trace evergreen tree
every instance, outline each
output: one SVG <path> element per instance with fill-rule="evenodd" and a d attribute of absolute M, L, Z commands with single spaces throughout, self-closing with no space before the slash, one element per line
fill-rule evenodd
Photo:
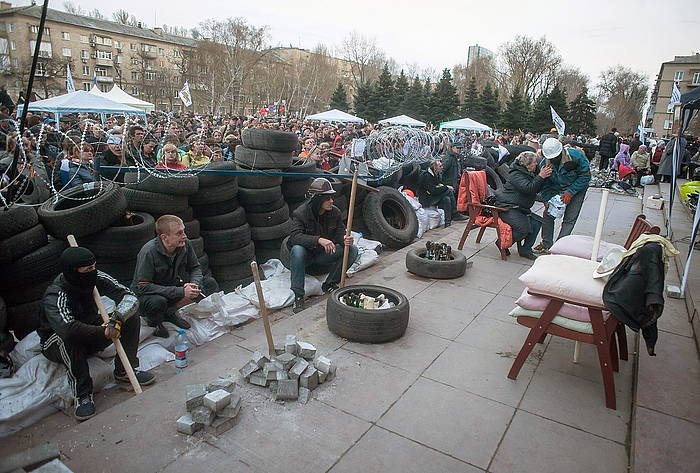
<path fill-rule="evenodd" d="M 539 134 L 548 132 L 553 126 L 549 104 L 548 94 L 541 94 L 535 101 L 532 108 L 530 124 L 530 129 L 534 132 Z"/>
<path fill-rule="evenodd" d="M 501 123 L 502 127 L 510 130 L 516 132 L 520 129 L 524 129 L 525 127 L 527 116 L 527 102 L 523 97 L 520 88 L 515 88 L 506 105 L 506 107 L 501 118 Z"/>
<path fill-rule="evenodd" d="M 349 108 L 349 105 L 347 99 L 347 93 L 345 88 L 341 82 L 338 82 L 338 85 L 330 99 L 329 105 L 330 109 L 337 109 L 342 111 L 347 112 Z"/>
<path fill-rule="evenodd" d="M 394 95 L 392 103 L 392 115 L 397 115 L 406 114 L 403 108 L 404 102 L 409 91 L 409 83 L 407 78 L 402 69 L 399 76 L 396 80 L 394 86 Z"/>
<path fill-rule="evenodd" d="M 436 86 L 431 96 L 428 118 L 433 123 L 438 124 L 438 123 L 455 119 L 459 117 L 460 104 L 456 89 L 452 82 L 452 76 L 449 69 L 445 68 L 442 73 L 442 77 Z"/>
<path fill-rule="evenodd" d="M 373 86 L 371 82 L 368 81 L 361 84 L 356 90 L 354 96 L 354 114 L 361 118 L 367 119 L 368 121 L 367 113 L 370 107 L 370 103 L 373 93 Z"/>
<path fill-rule="evenodd" d="M 476 84 L 476 79 L 472 75 L 461 110 L 463 116 L 477 120 L 479 119 L 475 118 L 480 116 L 480 106 L 479 93 Z"/>
<path fill-rule="evenodd" d="M 423 88 L 423 99 L 421 117 L 418 119 L 427 122 L 431 120 L 429 120 L 429 113 L 432 101 L 432 85 L 429 79 L 426 79 Z"/>
<path fill-rule="evenodd" d="M 596 132 L 595 120 L 596 118 L 596 107 L 595 102 L 588 97 L 588 90 L 584 86 L 579 94 L 569 105 L 569 122 L 567 125 L 567 130 L 570 129 L 572 133 L 579 134 L 583 134 L 593 136 Z"/>
<path fill-rule="evenodd" d="M 569 115 L 568 114 L 567 100 L 566 91 L 562 89 L 557 85 L 553 89 L 548 96 L 549 104 L 564 121 L 564 122 L 568 122 Z M 550 123 L 551 121 L 551 109 L 550 111 Z M 568 129 L 568 123 L 567 126 Z"/>
<path fill-rule="evenodd" d="M 528 97 L 524 97 L 524 108 L 523 119 L 522 130 L 526 132 L 531 131 L 532 111 L 532 105 Z"/>
<path fill-rule="evenodd" d="M 394 84 L 387 65 L 386 63 L 375 85 L 373 92 L 365 118 L 370 122 L 374 123 L 381 119 L 388 118 L 393 110 Z"/>
<path fill-rule="evenodd" d="M 425 113 L 424 89 L 418 77 L 416 75 L 401 105 L 402 113 L 419 120 L 423 120 Z"/>
<path fill-rule="evenodd" d="M 491 87 L 490 83 L 487 83 L 482 92 L 480 98 L 480 118 L 482 123 L 494 127 L 499 123 L 500 117 L 500 105 L 497 99 L 497 94 Z"/>

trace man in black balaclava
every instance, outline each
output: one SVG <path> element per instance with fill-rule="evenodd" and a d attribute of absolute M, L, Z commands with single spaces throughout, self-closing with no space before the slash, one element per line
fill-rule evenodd
<path fill-rule="evenodd" d="M 124 349 L 141 385 L 147 385 L 155 382 L 155 375 L 135 370 L 139 363 L 137 356 L 140 326 L 139 317 L 132 317 L 138 310 L 138 300 L 130 290 L 105 273 L 97 271 L 95 256 L 88 249 L 80 247 L 69 247 L 60 256 L 61 272 L 46 290 L 40 315 L 40 327 L 37 331 L 41 340 L 42 353 L 47 359 L 66 365 L 69 384 L 76 399 L 75 417 L 82 421 L 95 415 L 95 407 L 92 397 L 93 386 L 87 359 L 108 347 L 114 339 L 120 338 Z M 95 287 L 104 295 L 116 302 L 116 309 L 110 315 L 109 324 L 103 324 L 93 297 L 93 291 Z M 130 382 L 119 357 L 115 357 L 114 377 L 118 382 Z"/>
<path fill-rule="evenodd" d="M 290 251 L 291 288 L 295 295 L 293 312 L 298 313 L 304 309 L 304 290 L 305 268 L 310 265 L 326 267 L 331 271 L 322 286 L 323 292 L 330 292 L 337 288 L 341 277 L 343 254 L 345 250 L 345 244 L 349 244 L 348 268 L 357 260 L 358 250 L 354 245 L 352 237 L 345 238 L 345 229 L 340 210 L 333 205 L 333 197 L 335 193 L 330 182 L 324 178 L 316 178 L 311 184 L 308 191 L 311 198 L 296 209 L 292 216 L 292 228 L 286 244 Z"/>

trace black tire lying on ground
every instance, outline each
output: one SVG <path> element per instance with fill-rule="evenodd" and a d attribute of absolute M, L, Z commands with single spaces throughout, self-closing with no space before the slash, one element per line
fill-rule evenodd
<path fill-rule="evenodd" d="M 44 281 L 54 277 L 60 272 L 60 264 L 59 259 L 62 252 L 68 246 L 64 240 L 50 239 L 46 245 L 32 252 L 27 254 L 7 265 L 4 268 L 0 273 L 0 284 L 3 290 L 26 287 L 28 285 L 34 284 L 38 281 Z"/>
<path fill-rule="evenodd" d="M 233 182 L 237 180 L 237 175 L 233 174 L 212 174 L 198 173 L 197 175 L 199 182 L 199 188 L 219 185 Z M 231 161 L 220 161 L 207 164 L 207 165 L 201 169 L 212 170 L 226 170 L 233 171 L 237 170 L 237 166 L 235 162 Z"/>
<path fill-rule="evenodd" d="M 285 205 L 274 211 L 258 213 L 248 212 L 244 215 L 248 223 L 253 227 L 266 227 L 280 224 L 289 220 L 289 209 L 287 205 Z"/>
<path fill-rule="evenodd" d="M 0 207 L 0 240 L 5 239 L 37 225 L 39 221 L 35 208 L 21 205 L 14 205 L 9 208 L 4 208 Z"/>
<path fill-rule="evenodd" d="M 0 241 L 0 264 L 5 264 L 22 257 L 48 244 L 48 238 L 43 226 L 39 224 Z"/>
<path fill-rule="evenodd" d="M 38 212 L 39 218 L 48 233 L 54 237 L 63 239 L 72 233 L 76 238 L 96 233 L 108 227 L 124 213 L 127 207 L 125 192 L 115 184 L 105 181 L 82 185 L 61 193 L 56 199 L 52 198 L 40 206 Z M 89 198 L 91 200 L 71 200 Z M 142 192 L 140 191 L 129 190 L 133 192 Z M 186 201 L 186 197 L 182 196 Z"/>
<path fill-rule="evenodd" d="M 282 192 L 280 186 L 274 186 L 276 187 L 251 189 L 240 187 L 239 190 L 238 198 L 240 202 L 246 209 L 248 205 L 261 205 L 266 203 L 275 202 L 283 198 Z"/>
<path fill-rule="evenodd" d="M 362 215 L 371 237 L 390 248 L 399 249 L 409 244 L 416 238 L 418 223 L 415 212 L 406 199 L 395 189 L 384 186 L 380 186 L 378 192 L 370 192 L 365 199 L 362 206 Z"/>
<path fill-rule="evenodd" d="M 273 169 L 288 168 L 292 163 L 293 152 L 282 152 L 248 148 L 244 146 L 238 145 L 235 151 L 235 162 L 245 167 L 252 169 Z"/>
<path fill-rule="evenodd" d="M 239 203 L 237 197 L 229 200 L 201 206 L 193 206 L 194 214 L 200 220 L 205 217 L 211 217 L 231 212 L 239 208 Z"/>
<path fill-rule="evenodd" d="M 249 244 L 251 240 L 251 232 L 248 224 L 243 225 L 235 228 L 209 231 L 202 231 L 201 233 L 204 240 L 204 246 L 207 252 L 214 253 L 235 250 L 241 248 Z"/>
<path fill-rule="evenodd" d="M 39 299 L 27 303 L 15 306 L 9 307 L 7 311 L 7 321 L 6 328 L 13 331 L 19 341 L 32 332 L 39 328 L 39 313 L 43 303 L 43 299 Z"/>
<path fill-rule="evenodd" d="M 200 238 L 200 230 L 201 228 L 200 221 L 196 219 L 191 219 L 191 220 L 183 222 L 185 227 L 185 232 L 188 238 L 191 239 Z"/>
<path fill-rule="evenodd" d="M 128 209 L 147 212 L 158 215 L 171 214 L 179 212 L 187 211 L 188 205 L 188 196 L 158 193 L 125 188 L 123 193 L 126 197 Z"/>
<path fill-rule="evenodd" d="M 273 202 L 265 203 L 248 203 L 244 205 L 246 212 L 256 213 L 267 212 L 272 212 L 281 208 L 286 204 L 285 199 L 281 198 Z"/>
<path fill-rule="evenodd" d="M 201 206 L 230 200 L 236 197 L 238 193 L 238 185 L 237 181 L 232 181 L 223 184 L 205 187 L 189 197 L 189 204 L 195 206 Z"/>
<path fill-rule="evenodd" d="M 329 330 L 339 336 L 348 340 L 363 343 L 382 343 L 396 340 L 404 334 L 408 324 L 410 307 L 408 299 L 402 294 L 389 288 L 379 286 L 363 285 L 355 285 L 336 290 L 327 298 L 326 317 Z M 363 309 L 347 306 L 341 302 L 340 298 L 351 292 L 360 293 L 373 297 L 384 293 L 390 301 L 395 302 L 395 307 L 379 310 Z"/>
<path fill-rule="evenodd" d="M 406 255 L 405 265 L 408 271 L 419 276 L 436 279 L 451 279 L 460 277 L 465 273 L 467 266 L 467 260 L 463 253 L 457 250 L 452 250 L 452 259 L 448 261 L 442 261 L 430 260 L 423 257 L 426 252 L 426 248 L 419 248 L 409 251 Z"/>
<path fill-rule="evenodd" d="M 199 179 L 193 175 L 173 177 L 163 177 L 150 174 L 146 172 L 138 173 L 125 173 L 124 178 L 127 188 L 141 190 L 151 192 L 178 195 L 191 195 L 196 193 L 199 188 Z"/>
<path fill-rule="evenodd" d="M 282 176 L 258 175 L 238 175 L 238 184 L 242 187 L 250 189 L 261 188 L 266 188 L 278 186 L 282 184 Z M 281 169 L 270 169 L 265 172 L 281 172 Z M 247 170 L 244 168 L 240 168 L 240 170 Z"/>
<path fill-rule="evenodd" d="M 295 133 L 264 129 L 254 128 L 246 128 L 241 131 L 241 138 L 244 146 L 252 149 L 285 152 L 292 152 L 296 150 L 299 143 L 298 137 Z"/>
<path fill-rule="evenodd" d="M 247 214 L 242 206 L 232 211 L 218 215 L 207 217 L 199 217 L 201 230 L 218 230 L 238 227 L 246 223 Z"/>
<path fill-rule="evenodd" d="M 107 261 L 122 261 L 135 259 L 144 244 L 155 237 L 155 220 L 150 214 L 143 212 L 126 213 L 125 216 L 119 219 L 111 226 L 95 234 L 83 237 L 78 241 L 79 245 L 90 249 L 95 255 L 98 260 Z"/>
<path fill-rule="evenodd" d="M 240 248 L 233 250 L 218 252 L 208 252 L 209 262 L 209 267 L 216 266 L 234 265 L 252 261 L 255 255 L 255 246 L 252 241 Z"/>
<path fill-rule="evenodd" d="M 263 240 L 272 240 L 282 238 L 290 234 L 291 228 L 291 220 L 287 220 L 281 224 L 265 227 L 251 227 L 251 237 L 254 241 Z"/>

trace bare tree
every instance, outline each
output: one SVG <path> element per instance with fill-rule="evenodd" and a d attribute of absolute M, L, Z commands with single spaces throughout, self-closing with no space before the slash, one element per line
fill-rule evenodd
<path fill-rule="evenodd" d="M 115 22 L 125 25 L 134 26 L 138 25 L 138 21 L 135 16 L 123 9 L 121 9 L 112 13 L 112 17 Z"/>
<path fill-rule="evenodd" d="M 362 36 L 356 32 L 352 32 L 349 36 L 344 39 L 339 49 L 340 56 L 351 64 L 351 73 L 353 81 L 353 85 L 356 89 L 361 85 L 378 77 L 385 62 L 387 61 L 385 53 L 378 47 L 375 40 Z"/>
<path fill-rule="evenodd" d="M 105 20 L 106 18 L 99 9 L 96 8 L 87 13 L 87 16 L 89 16 L 96 19 Z"/>
<path fill-rule="evenodd" d="M 63 8 L 65 12 L 76 15 L 85 15 L 85 11 L 83 9 L 79 4 L 75 3 L 74 3 L 70 0 L 66 0 L 63 4 Z"/>
<path fill-rule="evenodd" d="M 533 100 L 543 93 L 549 92 L 556 82 L 556 74 L 561 62 L 561 57 L 556 47 L 544 37 L 537 40 L 526 36 L 517 35 L 512 41 L 504 43 L 500 48 L 500 84 L 502 91 L 508 94 L 517 88 Z"/>
<path fill-rule="evenodd" d="M 597 119 L 598 129 L 609 129 L 614 126 L 621 130 L 632 132 L 638 125 L 649 86 L 648 79 L 644 73 L 634 71 L 627 67 L 620 65 L 608 69 L 601 73 L 598 85 L 599 92 L 598 99 L 599 109 Z"/>
<path fill-rule="evenodd" d="M 556 82 L 560 89 L 565 90 L 567 94 L 567 100 L 569 103 L 574 100 L 583 89 L 584 87 L 588 88 L 589 84 L 589 78 L 577 66 L 565 65 L 558 70 L 556 78 Z"/>
<path fill-rule="evenodd" d="M 478 90 L 483 90 L 487 83 L 498 83 L 498 76 L 496 68 L 495 58 L 488 56 L 482 56 L 474 60 L 468 67 L 465 65 L 458 65 L 453 68 L 453 79 L 461 100 L 463 99 L 469 86 L 472 76 L 475 80 L 476 84 Z M 509 96 L 506 94 L 499 94 L 500 99 L 505 99 Z"/>

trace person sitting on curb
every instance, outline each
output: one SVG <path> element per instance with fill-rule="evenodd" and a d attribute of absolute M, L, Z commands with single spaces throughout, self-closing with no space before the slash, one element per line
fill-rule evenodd
<path fill-rule="evenodd" d="M 51 361 L 64 364 L 66 368 L 69 384 L 76 401 L 74 416 L 82 421 L 94 416 L 96 412 L 92 397 L 93 384 L 87 359 L 108 347 L 116 339 L 120 339 L 125 352 L 140 385 L 149 385 L 155 381 L 155 375 L 135 370 L 140 365 L 137 356 L 140 328 L 139 318 L 135 315 L 138 309 L 138 301 L 134 293 L 107 274 L 96 269 L 96 258 L 90 250 L 80 247 L 69 247 L 59 256 L 62 273 L 57 276 L 45 292 L 39 318 L 39 327 L 37 331 L 41 341 L 42 354 Z M 116 309 L 110 316 L 109 324 L 104 324 L 93 298 L 93 291 L 95 287 L 104 295 L 116 302 Z M 115 359 L 114 376 L 117 381 L 129 383 L 125 370 L 118 355 Z"/>
<path fill-rule="evenodd" d="M 156 232 L 158 236 L 146 243 L 138 253 L 136 267 L 131 288 L 138 297 L 140 306 L 140 315 L 145 318 L 149 326 L 157 328 L 153 336 L 168 338 L 169 334 L 163 323 L 169 322 L 180 328 L 189 329 L 191 324 L 176 314 L 176 310 L 199 299 L 202 295 L 200 289 L 203 284 L 203 275 L 195 251 L 187 237 L 183 222 L 179 217 L 172 215 L 163 215 L 155 222 Z"/>
<path fill-rule="evenodd" d="M 445 217 L 445 227 L 449 227 L 453 220 L 458 221 L 468 219 L 463 214 L 456 212 L 456 200 L 453 186 L 443 184 L 440 179 L 443 168 L 443 164 L 440 159 L 436 159 L 430 162 L 428 170 L 421 172 L 419 177 L 418 190 L 419 201 L 423 207 L 436 206 L 444 211 Z"/>
<path fill-rule="evenodd" d="M 344 237 L 345 229 L 339 209 L 333 205 L 333 197 L 335 193 L 330 182 L 324 178 L 315 178 L 308 190 L 310 198 L 296 209 L 292 216 L 292 228 L 287 244 L 290 251 L 291 286 L 295 296 L 293 312 L 298 313 L 304 309 L 304 292 L 305 267 L 311 265 L 326 265 L 335 264 L 322 285 L 323 292 L 330 292 L 336 289 L 341 278 L 342 264 L 345 245 L 349 245 L 348 267 L 352 265 L 358 256 L 358 249 L 353 243 L 352 237 Z"/>

